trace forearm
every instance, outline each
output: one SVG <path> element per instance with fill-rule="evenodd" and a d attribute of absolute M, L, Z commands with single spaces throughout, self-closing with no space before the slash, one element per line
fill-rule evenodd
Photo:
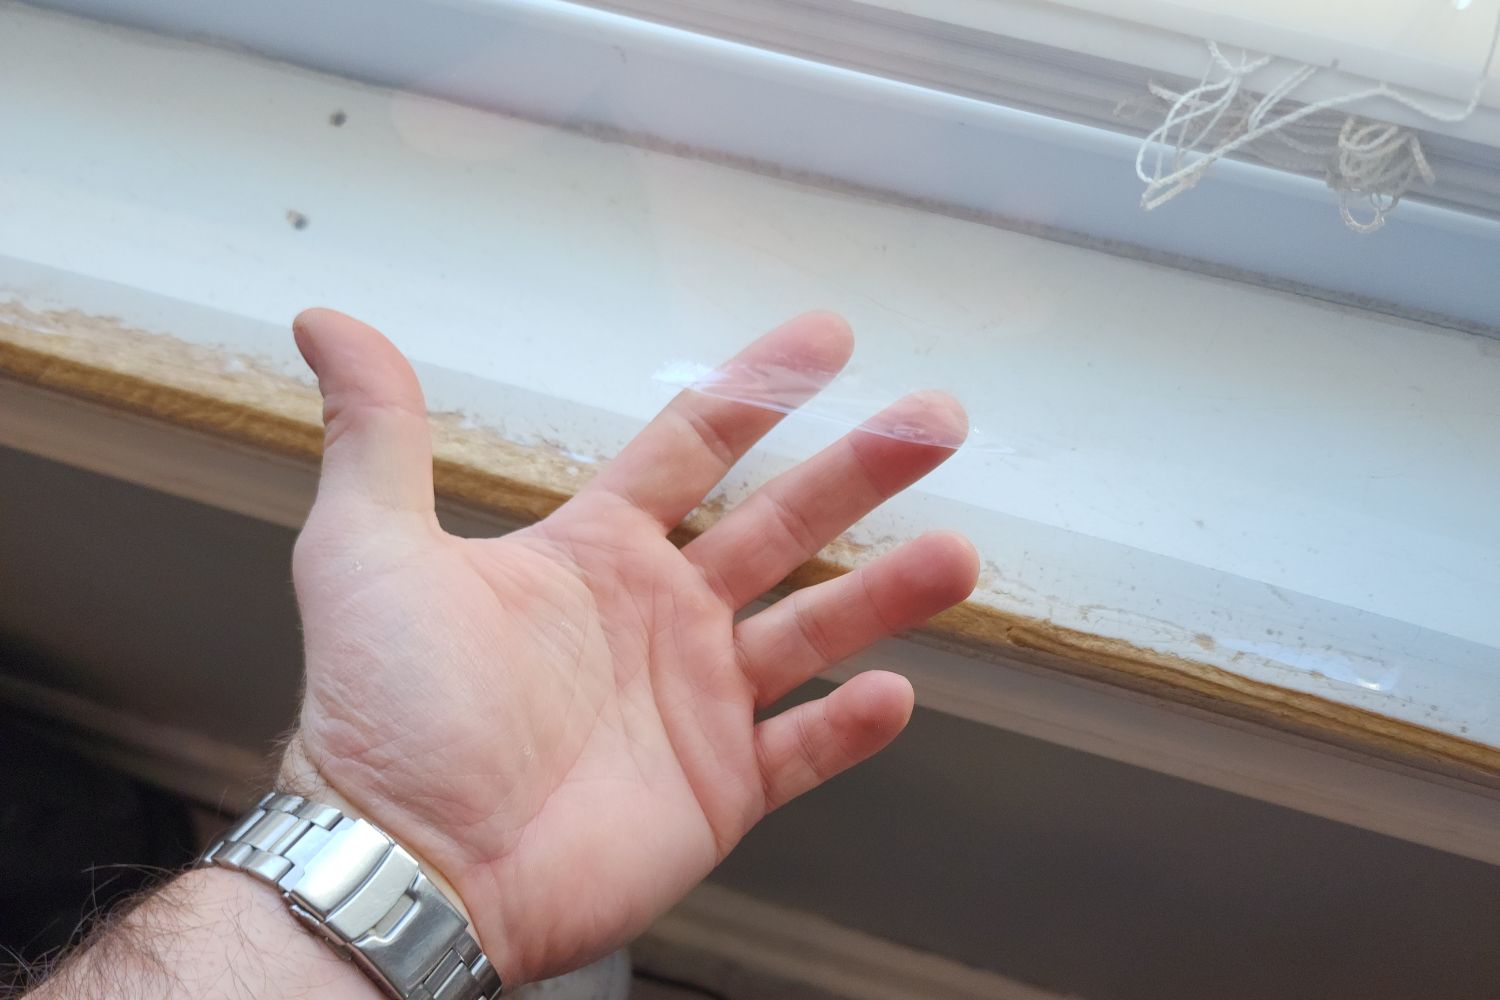
<path fill-rule="evenodd" d="M 242 874 L 215 869 L 200 869 L 181 876 L 141 901 L 135 908 L 115 920 L 63 963 L 54 975 L 27 996 L 27 1000 L 81 1000 L 108 996 L 120 1000 L 237 1000 L 241 998 L 326 998 L 330 1000 L 377 1000 L 383 995 L 358 967 L 345 960 L 296 921 L 274 889 Z"/>

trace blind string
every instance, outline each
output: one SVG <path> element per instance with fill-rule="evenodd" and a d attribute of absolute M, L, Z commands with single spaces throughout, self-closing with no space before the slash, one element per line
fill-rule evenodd
<path fill-rule="evenodd" d="M 1340 216 L 1348 227 L 1363 234 L 1380 229 L 1389 213 L 1416 182 L 1430 184 L 1436 179 L 1416 130 L 1351 114 L 1339 116 L 1336 108 L 1375 98 L 1388 98 L 1434 121 L 1459 122 L 1473 114 L 1479 103 L 1500 43 L 1500 15 L 1470 100 L 1457 108 L 1447 108 L 1409 95 L 1383 82 L 1277 113 L 1278 108 L 1319 72 L 1318 67 L 1300 63 L 1258 99 L 1244 88 L 1246 79 L 1271 64 L 1272 57 L 1242 54 L 1232 62 L 1216 42 L 1208 41 L 1209 62 L 1197 85 L 1181 92 L 1151 81 L 1149 95 L 1167 106 L 1163 120 L 1144 137 L 1135 160 L 1136 174 L 1145 184 L 1141 204 L 1146 211 L 1159 207 L 1197 184 L 1216 161 L 1241 150 L 1273 165 L 1289 169 L 1321 171 L 1328 185 L 1339 193 Z M 1116 113 L 1124 115 L 1140 106 L 1124 101 Z M 1354 210 L 1363 203 L 1362 218 Z"/>

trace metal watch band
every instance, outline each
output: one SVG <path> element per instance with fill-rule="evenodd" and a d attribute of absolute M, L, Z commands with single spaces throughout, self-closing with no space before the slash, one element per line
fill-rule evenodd
<path fill-rule="evenodd" d="M 388 994 L 401 1000 L 492 1000 L 501 993 L 501 979 L 468 930 L 464 917 L 419 870 L 415 859 L 373 824 L 345 816 L 340 810 L 293 795 L 271 793 L 203 855 L 199 863 L 248 873 L 278 887 L 296 917 L 313 927 L 343 955 L 356 961 Z"/>

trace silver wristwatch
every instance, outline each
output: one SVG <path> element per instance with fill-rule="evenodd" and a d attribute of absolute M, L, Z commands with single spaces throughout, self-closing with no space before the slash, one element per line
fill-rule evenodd
<path fill-rule="evenodd" d="M 491 1000 L 501 993 L 501 979 L 469 931 L 465 918 L 419 870 L 415 859 L 373 824 L 345 816 L 340 810 L 293 795 L 271 793 L 204 854 L 199 865 L 215 865 L 255 876 L 280 888 L 294 915 L 327 939 L 340 954 L 357 962 L 390 996 L 405 1000 Z"/>

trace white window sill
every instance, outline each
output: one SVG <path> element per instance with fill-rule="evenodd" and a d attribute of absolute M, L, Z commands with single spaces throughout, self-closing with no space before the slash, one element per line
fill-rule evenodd
<path fill-rule="evenodd" d="M 445 423 L 457 450 L 468 428 L 574 456 L 551 467 L 583 477 L 591 460 L 610 454 L 668 395 L 651 375 L 666 360 L 714 361 L 755 332 L 808 307 L 832 307 L 850 317 L 861 339 L 856 363 L 877 388 L 947 387 L 964 397 L 985 440 L 1014 450 L 968 453 L 853 533 L 846 555 L 937 524 L 965 529 L 988 561 L 976 605 L 1036 630 L 1023 649 L 1110 672 L 1083 639 L 1140 650 L 1163 687 L 1182 686 L 1196 704 L 1233 703 L 1246 692 L 1302 721 L 1323 711 L 1330 740 L 1410 740 L 1413 757 L 1485 768 L 1500 740 L 1500 669 L 1493 601 L 1500 588 L 1500 530 L 1486 505 L 1500 487 L 1500 355 L 1495 342 L 1152 265 L 936 214 L 388 92 L 206 47 L 160 41 L 12 8 L 0 12 L 0 110 L 11 150 L 0 164 L 0 283 L 16 338 L 62 344 L 53 310 L 76 310 L 73 348 L 128 369 L 101 317 L 210 349 L 219 367 L 164 375 L 252 400 L 259 375 L 300 372 L 284 324 L 306 304 L 333 304 L 382 326 L 419 364 L 433 409 L 462 415 Z M 961 713 L 986 683 L 983 665 L 967 657 L 914 652 L 924 698 Z M 829 425 L 794 421 L 727 484 L 728 497 L 837 432 Z M 1446 740 L 1430 754 L 1416 726 Z"/>

